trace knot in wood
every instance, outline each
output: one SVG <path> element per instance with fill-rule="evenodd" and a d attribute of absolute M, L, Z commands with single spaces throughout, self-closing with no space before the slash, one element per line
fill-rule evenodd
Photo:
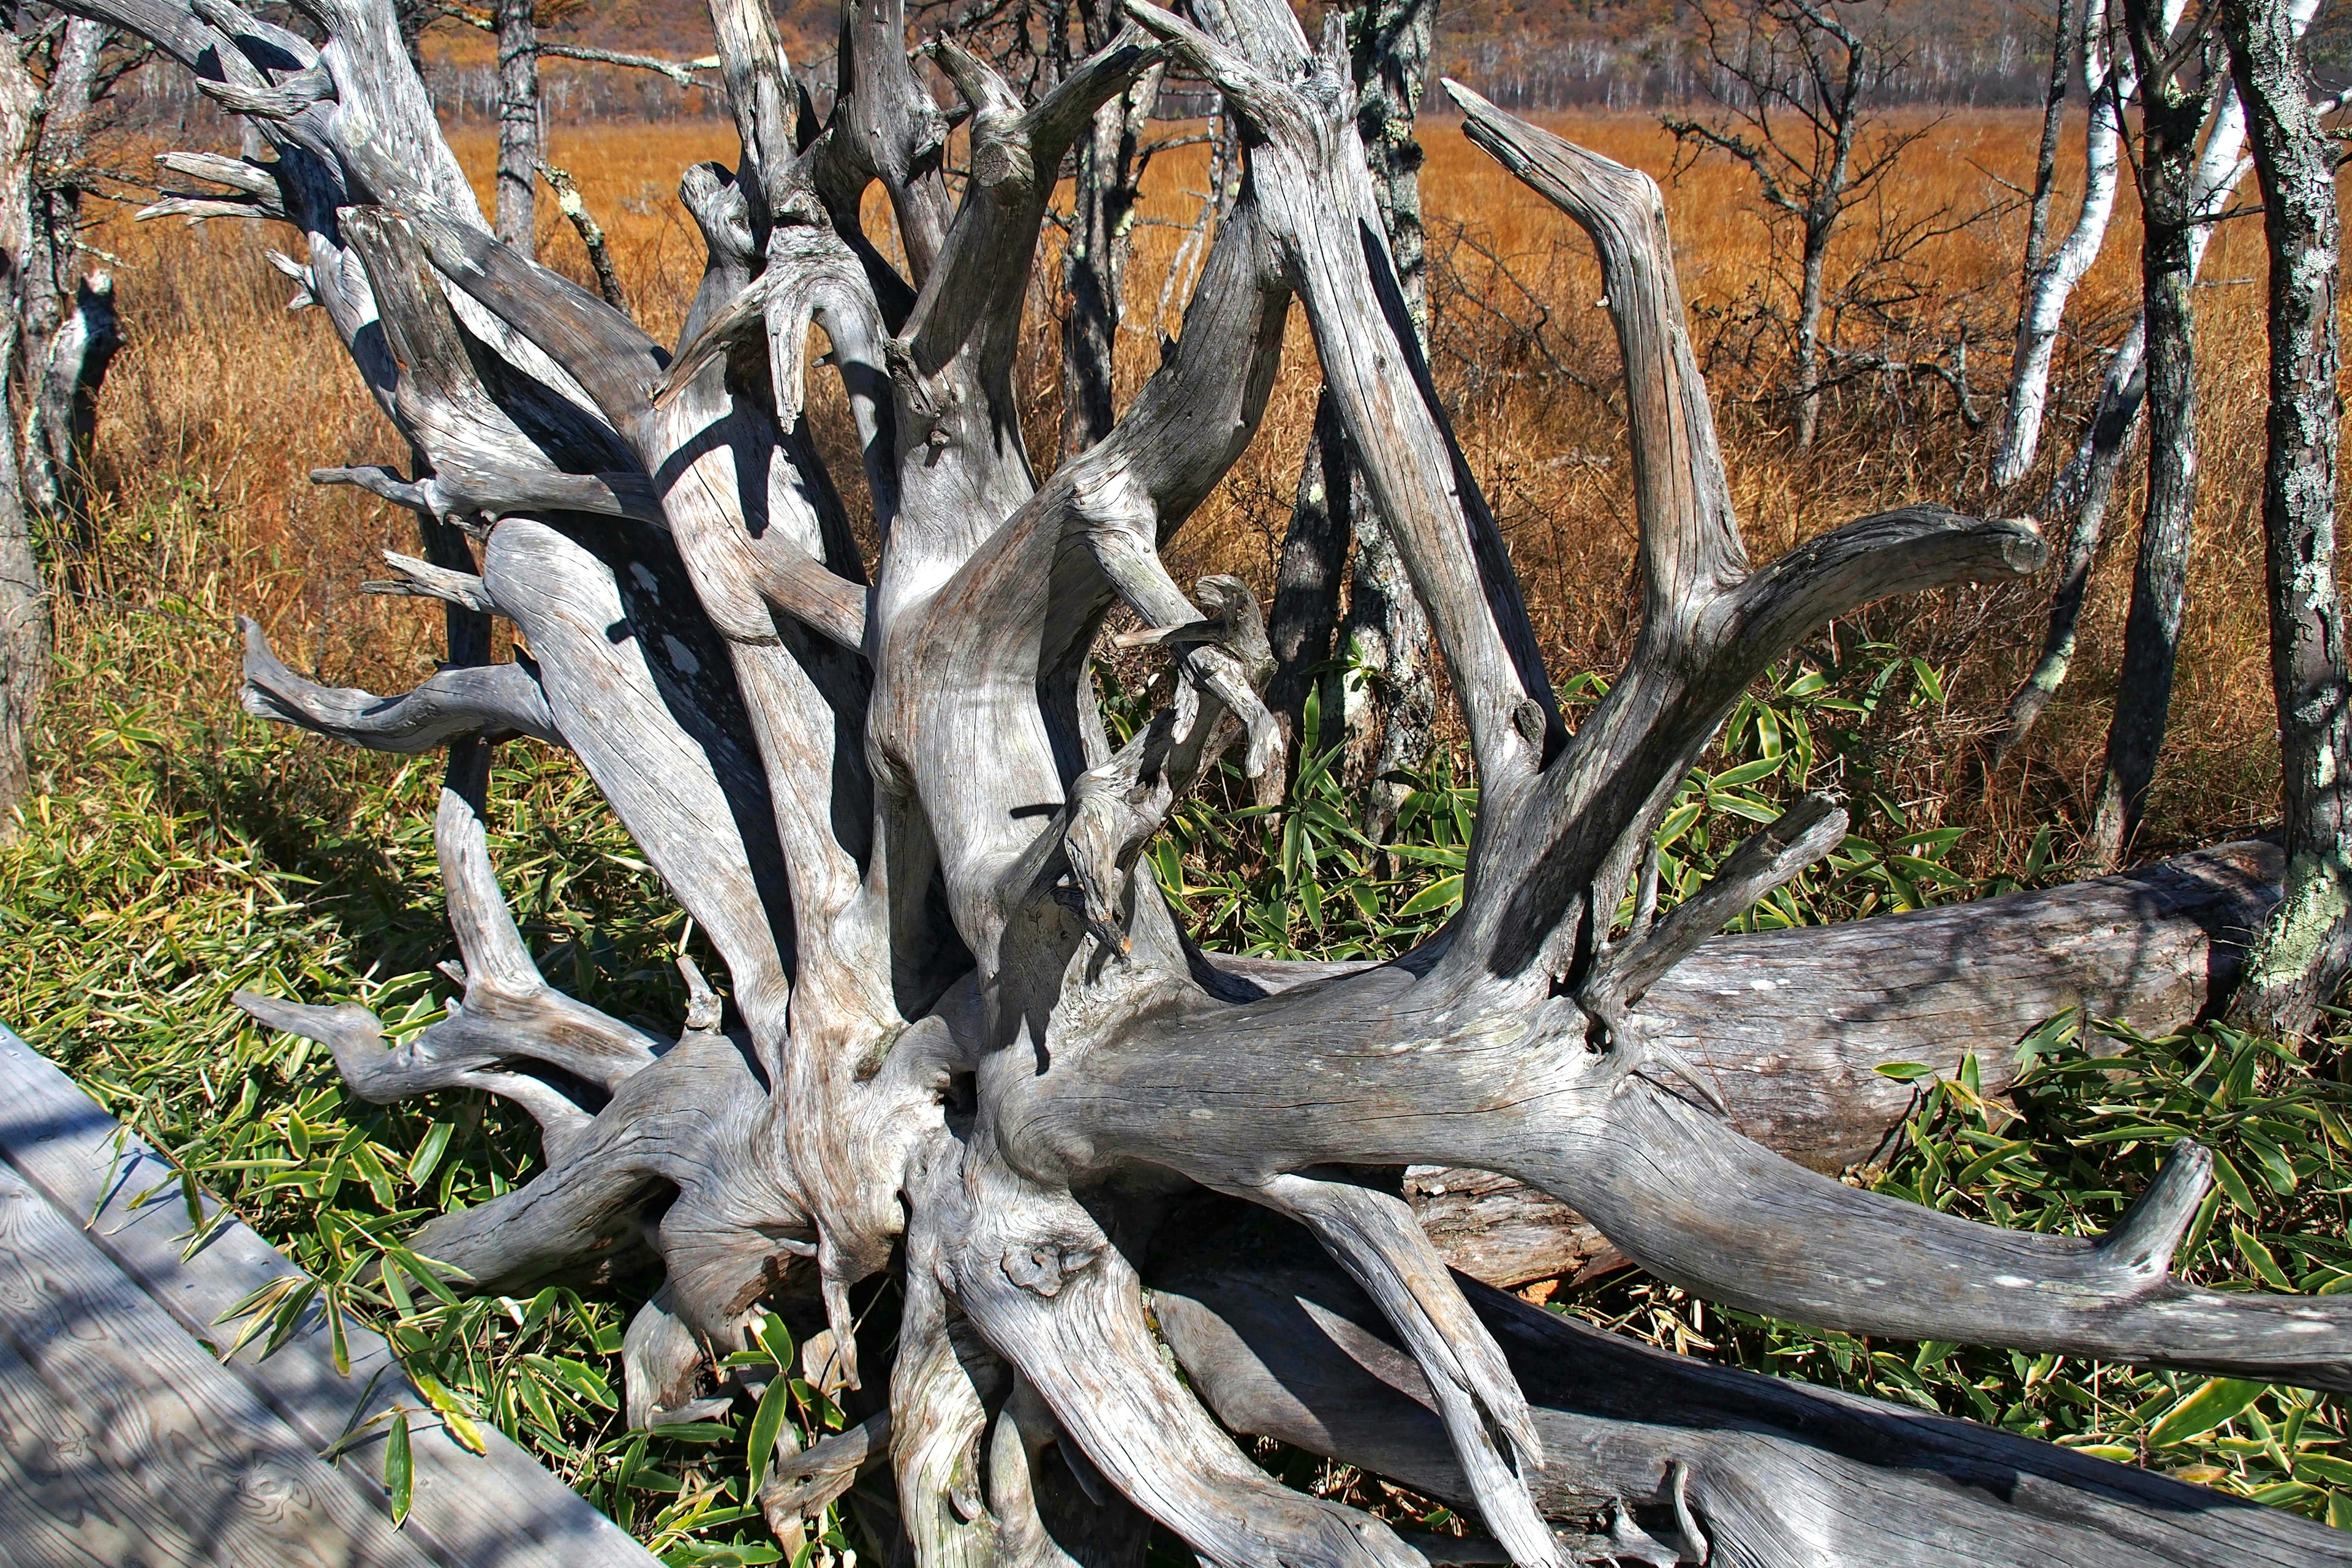
<path fill-rule="evenodd" d="M 803 185 L 793 189 L 772 210 L 772 223 L 777 227 L 826 228 L 830 226 L 830 219 L 821 201 L 814 190 Z"/>
<path fill-rule="evenodd" d="M 971 147 L 971 177 L 984 188 L 993 189 L 1007 185 L 1024 187 L 1034 179 L 1034 163 L 1024 139 L 1020 135 L 1017 117 L 981 116 L 976 120 Z"/>
<path fill-rule="evenodd" d="M 1006 1277 L 1016 1286 L 1049 1300 L 1059 1293 L 1066 1279 L 1090 1265 L 1096 1255 L 1089 1250 L 1063 1248 L 1050 1243 L 1009 1247 L 1000 1264 Z"/>

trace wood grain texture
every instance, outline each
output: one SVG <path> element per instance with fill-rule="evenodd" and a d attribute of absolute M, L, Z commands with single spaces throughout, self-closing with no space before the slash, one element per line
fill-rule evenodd
<path fill-rule="evenodd" d="M 87 1238 L 168 1313 L 184 1333 L 211 1342 L 226 1332 L 214 1321 L 267 1281 L 299 1271 L 241 1222 L 225 1223 L 191 1259 L 180 1260 L 191 1227 L 173 1167 L 13 1034 L 0 1029 L 0 1157 L 60 1214 L 88 1217 Z M 403 1536 L 446 1568 L 649 1568 L 654 1560 L 626 1534 L 500 1435 L 487 1430 L 488 1457 L 468 1454 L 436 1425 L 418 1423 L 412 1428 L 415 1493 Z M 347 1323 L 351 1373 L 335 1371 L 324 1322 L 314 1308 L 285 1345 L 265 1360 L 252 1345 L 225 1364 L 226 1371 L 315 1452 L 326 1449 L 356 1423 L 395 1405 L 426 1407 L 379 1335 Z M 342 1484 L 380 1510 L 383 1441 L 380 1426 L 336 1460 Z M 220 1206 L 206 1195 L 203 1206 L 209 1220 Z"/>
<path fill-rule="evenodd" d="M 37 1497 L 110 1489 L 90 1473 L 102 1470 L 131 1484 L 113 1489 L 125 1512 L 109 1520 L 132 1535 L 132 1561 L 283 1563 L 289 1568 L 425 1568 L 426 1560 L 262 1403 L 15 1172 L 0 1168 L 0 1335 L 15 1356 L 8 1407 L 47 1404 L 40 1420 L 14 1423 L 0 1442 L 8 1454 L 9 1512 L 35 1512 Z M 58 1513 L 58 1526 L 79 1530 L 89 1518 L 69 1503 Z M 40 1426 L 55 1442 L 43 1455 Z M 30 1556 L 26 1544 L 11 1544 L 10 1552 Z"/>
<path fill-rule="evenodd" d="M 1917 1062 L 1949 1075 L 1973 1053 L 1988 1092 L 2003 1090 L 2017 1072 L 2016 1041 L 2042 1021 L 2077 1007 L 2154 1034 L 2187 1026 L 2227 998 L 2247 944 L 2276 901 L 2284 858 L 2273 843 L 2248 840 L 2055 889 L 1821 928 L 1712 938 L 1654 987 L 1640 1007 L 1661 1037 L 1700 1068 L 1728 1106 L 1732 1124 L 1760 1143 L 1816 1170 L 1832 1172 L 1869 1160 L 1912 1107 L 1916 1089 L 1874 1070 L 1882 1063 Z M 1448 1263 L 1490 1284 L 1507 1288 L 1609 1262 L 1615 1250 L 1560 1200 L 1491 1173 L 1429 1167 L 1409 1176 L 1406 1194 Z M 1267 964 L 1217 956 L 1211 962 L 1270 986 L 1321 974 L 1327 966 Z"/>
<path fill-rule="evenodd" d="M 1526 1389 L 1549 1463 L 1535 1486 L 1540 1510 L 1554 1521 L 1583 1521 L 1622 1497 L 1661 1531 L 1673 1467 L 1687 1467 L 1687 1495 L 1715 1539 L 1737 1547 L 1721 1560 L 1765 1568 L 1907 1568 L 1928 1563 L 1970 1568 L 2152 1568 L 2156 1564 L 2352 1564 L 2352 1536 L 2238 1498 L 1907 1407 L 1704 1363 L 1645 1347 L 1466 1281 L 1463 1288 Z M 1298 1242 L 1246 1222 L 1153 1265 L 1152 1310 L 1185 1371 L 1226 1424 L 1398 1478 L 1441 1499 L 1467 1499 L 1425 1380 L 1362 1292 Z"/>

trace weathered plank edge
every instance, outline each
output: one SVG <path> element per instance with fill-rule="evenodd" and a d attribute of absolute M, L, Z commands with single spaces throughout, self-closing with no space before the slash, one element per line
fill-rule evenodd
<path fill-rule="evenodd" d="M 227 1221 L 191 1259 L 180 1258 L 192 1230 L 180 1184 L 172 1165 L 13 1032 L 0 1026 L 0 1155 L 60 1211 L 83 1224 L 89 1239 L 201 1342 L 216 1346 L 224 1332 L 215 1320 L 270 1279 L 300 1271 L 242 1222 Z M 486 1429 L 488 1456 L 472 1456 L 431 1421 L 413 1422 L 414 1498 L 404 1533 L 445 1568 L 652 1568 L 656 1562 L 632 1537 L 500 1434 Z M 324 1317 L 315 1307 L 287 1342 L 265 1360 L 252 1345 L 225 1363 L 319 1452 L 383 1409 L 427 1406 L 379 1335 L 346 1320 L 350 1374 L 336 1371 Z M 387 1507 L 382 1482 L 382 1426 L 342 1452 L 335 1462 L 357 1493 L 379 1509 Z M 221 1207 L 207 1192 L 200 1198 L 208 1221 Z"/>
<path fill-rule="evenodd" d="M 108 1501 L 124 1510 L 114 1522 L 146 1539 L 139 1552 L 142 1563 L 233 1565 L 268 1563 L 282 1568 L 427 1568 L 429 1559 L 313 1452 L 245 1383 L 222 1365 L 62 1212 L 13 1171 L 0 1164 L 0 1336 L 19 1363 L 20 1390 L 84 1433 L 15 1472 L 24 1511 L 40 1515 L 44 1480 L 127 1481 Z M 71 1563 L 76 1554 L 35 1549 L 23 1568 Z M 76 1497 L 54 1521 L 62 1531 L 88 1523 Z M 15 1562 L 28 1543 L 18 1542 L 0 1552 Z"/>

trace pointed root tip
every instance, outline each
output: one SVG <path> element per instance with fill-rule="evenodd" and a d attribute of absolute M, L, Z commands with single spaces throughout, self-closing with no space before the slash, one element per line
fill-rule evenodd
<path fill-rule="evenodd" d="M 2134 1270 L 2160 1274 L 2168 1273 L 2176 1252 L 2214 1183 L 2212 1153 L 2200 1143 L 2184 1139 L 2177 1143 L 2153 1180 L 2101 1245 L 2102 1251 Z"/>
<path fill-rule="evenodd" d="M 1683 1547 L 1698 1564 L 1706 1565 L 1711 1558 L 1711 1548 L 1707 1538 L 1698 1522 L 1689 1500 L 1690 1468 L 1686 1461 L 1677 1458 L 1670 1465 L 1668 1480 L 1677 1529 L 1684 1537 Z"/>

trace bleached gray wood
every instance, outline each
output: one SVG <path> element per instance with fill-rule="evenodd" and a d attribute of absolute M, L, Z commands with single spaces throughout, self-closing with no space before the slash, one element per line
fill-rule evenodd
<path fill-rule="evenodd" d="M 110 1499 L 138 1510 L 120 1521 L 136 1542 L 131 1552 L 168 1562 L 273 1563 L 294 1568 L 424 1568 L 425 1559 L 242 1385 L 13 1171 L 0 1168 L 0 1332 L 23 1383 L 9 1390 L 12 1407 L 42 1401 L 59 1441 L 44 1455 L 33 1451 L 32 1433 L 15 1429 L 0 1441 L 12 1462 L 0 1476 L 8 1514 L 40 1512 L 37 1494 L 100 1468 L 133 1483 Z M 4 1547 L 13 1559 L 70 1563 L 29 1531 Z M 70 1511 L 57 1522 L 69 1526 L 82 1522 Z"/>
<path fill-rule="evenodd" d="M 2352 1563 L 2352 1541 L 2313 1521 L 2150 1473 L 1903 1406 L 1696 1362 L 1621 1339 L 1465 1280 L 1464 1289 L 1527 1389 L 1549 1462 L 1535 1489 L 1545 1516 L 1567 1523 L 1628 1504 L 1670 1538 L 1675 1470 L 1684 1469 L 1684 1500 L 1705 1532 L 1729 1550 L 1713 1560 L 1780 1568 L 1904 1568 L 1927 1563 L 1978 1568 L 2143 1568 L 2271 1562 L 2318 1564 Z M 1424 1381 L 1361 1292 L 1301 1247 L 1244 1227 L 1171 1261 L 1152 1277 L 1154 1315 L 1188 1375 L 1227 1424 L 1400 1479 L 1441 1499 L 1467 1500 Z"/>
<path fill-rule="evenodd" d="M 299 1272 L 244 1224 L 228 1217 L 211 1230 L 205 1247 L 182 1260 L 193 1227 L 175 1170 L 20 1039 L 0 1029 L 0 1158 L 58 1212 L 84 1220 L 86 1237 L 194 1339 L 226 1343 L 216 1319 L 268 1281 Z M 487 1458 L 462 1449 L 436 1422 L 412 1422 L 415 1489 L 404 1536 L 443 1568 L 645 1568 L 653 1561 L 620 1529 L 496 1431 L 486 1429 Z M 375 1414 L 400 1405 L 428 1409 L 378 1335 L 356 1324 L 346 1325 L 351 1373 L 335 1370 L 326 1324 L 314 1306 L 282 1348 L 264 1360 L 254 1343 L 223 1364 L 313 1452 L 321 1452 Z M 335 1460 L 342 1483 L 373 1509 L 383 1509 L 383 1427 L 379 1422 Z M 199 1194 L 205 1222 L 222 1221 L 218 1204 Z"/>
<path fill-rule="evenodd" d="M 829 1435 L 794 1456 L 779 1459 L 761 1489 L 761 1509 L 782 1530 L 782 1521 L 817 1513 L 853 1485 L 863 1471 L 887 1460 L 891 1442 L 891 1417 L 887 1410 Z"/>
<path fill-rule="evenodd" d="M 387 752 L 413 753 L 435 749 L 459 736 L 520 734 L 561 747 L 564 744 L 539 679 L 520 662 L 446 668 L 409 692 L 387 698 L 353 688 L 329 688 L 296 674 L 277 657 L 257 622 L 243 619 L 246 645 L 242 700 L 247 711 L 259 717 L 297 724 L 354 745 Z"/>

